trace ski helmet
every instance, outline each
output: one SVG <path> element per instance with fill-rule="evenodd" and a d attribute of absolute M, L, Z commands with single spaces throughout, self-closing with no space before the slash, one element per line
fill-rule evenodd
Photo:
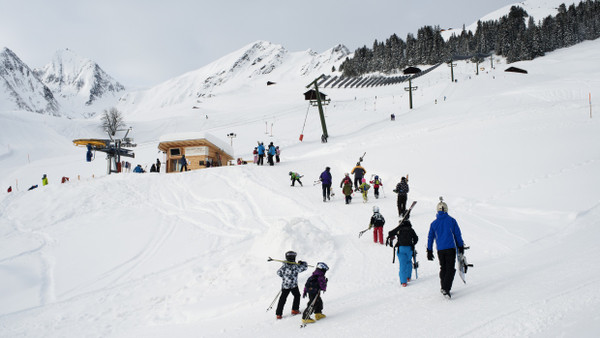
<path fill-rule="evenodd" d="M 438 213 L 439 211 L 448 212 L 448 207 L 446 203 L 442 201 L 440 201 L 437 205 L 437 209 Z"/>
<path fill-rule="evenodd" d="M 374 213 L 378 213 L 379 211 L 379 207 L 377 206 L 373 206 L 373 211 Z"/>
<path fill-rule="evenodd" d="M 322 262 L 318 262 L 316 266 L 317 269 L 321 269 L 322 270 L 327 271 L 329 268 L 326 263 Z"/>
<path fill-rule="evenodd" d="M 296 262 L 295 261 L 297 254 L 295 251 L 287 251 L 285 255 L 287 261 L 294 262 Z"/>
<path fill-rule="evenodd" d="M 374 175 L 376 176 L 374 177 L 376 180 L 380 178 L 379 177 L 378 175 Z"/>
<path fill-rule="evenodd" d="M 292 175 L 292 172 L 290 170 L 289 175 Z"/>

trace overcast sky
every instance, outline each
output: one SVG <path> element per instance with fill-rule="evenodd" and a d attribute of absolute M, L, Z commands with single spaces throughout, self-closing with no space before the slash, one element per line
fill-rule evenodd
<path fill-rule="evenodd" d="M 171 78 L 199 68 L 223 56 L 257 40 L 265 40 L 282 46 L 292 52 L 311 49 L 320 53 L 341 43 L 352 51 L 364 45 L 371 47 L 375 39 L 384 40 L 394 33 L 405 40 L 407 33 L 415 33 L 424 25 L 438 25 L 443 28 L 454 28 L 472 24 L 485 15 L 507 5 L 519 2 L 514 0 L 413 0 L 221 0 L 215 1 L 191 0 L 0 0 L 0 47 L 8 47 L 32 68 L 41 68 L 50 61 L 57 50 L 67 48 L 82 56 L 93 60 L 118 81 L 129 87 L 150 87 Z"/>

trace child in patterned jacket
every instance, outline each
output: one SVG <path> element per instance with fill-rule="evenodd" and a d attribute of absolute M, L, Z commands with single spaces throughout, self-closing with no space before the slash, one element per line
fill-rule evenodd
<path fill-rule="evenodd" d="M 300 314 L 299 308 L 300 304 L 300 294 L 298 286 L 298 275 L 299 273 L 307 270 L 308 266 L 306 262 L 300 261 L 296 264 L 295 260 L 297 255 L 295 251 L 288 251 L 286 254 L 286 261 L 277 272 L 277 275 L 282 278 L 282 290 L 276 311 L 276 319 L 282 319 L 283 309 L 290 291 L 294 297 L 292 305 L 292 315 Z"/>

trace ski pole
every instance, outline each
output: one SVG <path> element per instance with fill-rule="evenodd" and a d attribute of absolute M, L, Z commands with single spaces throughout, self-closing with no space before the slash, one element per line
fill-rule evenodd
<path fill-rule="evenodd" d="M 286 261 L 284 260 L 274 259 L 270 257 L 268 257 L 267 261 L 275 261 L 285 263 L 299 265 L 299 263 L 297 262 Z M 313 267 L 315 266 L 311 265 L 307 264 L 308 267 Z"/>
<path fill-rule="evenodd" d="M 316 301 L 320 296 L 320 290 L 319 290 L 316 295 L 312 302 L 308 305 L 306 311 L 305 309 L 306 314 L 306 318 L 304 318 L 304 314 L 302 315 L 302 319 L 309 319 L 312 314 L 313 313 L 316 302 Z M 301 326 L 301 328 L 305 327 L 306 325 L 307 324 L 303 322 L 303 323 Z"/>
<path fill-rule="evenodd" d="M 282 291 L 281 289 L 273 301 L 267 309 L 266 311 L 268 312 L 273 306 L 277 300 L 280 296 L 282 292 Z"/>
<path fill-rule="evenodd" d="M 372 228 L 371 224 L 368 228 L 359 232 L 359 238 L 367 231 L 371 229 Z"/>

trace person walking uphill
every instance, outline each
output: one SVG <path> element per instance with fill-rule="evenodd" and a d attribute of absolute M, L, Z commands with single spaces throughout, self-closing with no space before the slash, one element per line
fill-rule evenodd
<path fill-rule="evenodd" d="M 410 213 L 409 211 L 397 227 L 388 233 L 388 239 L 385 241 L 392 247 L 394 238 L 398 239 L 394 247 L 398 250 L 396 253 L 399 263 L 399 274 L 400 282 L 403 287 L 406 287 L 412 276 L 412 260 L 415 245 L 418 241 L 418 237 L 412 226 L 411 222 L 409 221 Z"/>
<path fill-rule="evenodd" d="M 277 271 L 277 275 L 282 278 L 282 290 L 276 311 L 276 319 L 282 319 L 283 309 L 289 293 L 292 293 L 293 299 L 291 314 L 294 315 L 300 314 L 299 308 L 300 304 L 300 292 L 298 286 L 298 274 L 307 270 L 308 266 L 306 262 L 300 261 L 296 264 L 288 263 L 283 263 L 282 267 Z M 286 254 L 286 261 L 291 262 L 295 262 L 297 254 L 293 251 L 288 251 Z"/>
<path fill-rule="evenodd" d="M 398 211 L 399 217 L 403 217 L 406 211 L 406 209 L 407 195 L 409 191 L 409 187 L 408 182 L 406 177 L 402 177 L 401 182 L 397 184 L 396 188 L 392 191 L 398 194 L 397 201 Z"/>
<path fill-rule="evenodd" d="M 385 219 L 384 218 L 379 211 L 380 211 L 378 206 L 373 206 L 373 214 L 370 220 L 370 228 L 373 227 L 373 231 L 374 241 L 375 243 L 379 242 L 380 244 L 384 244 L 383 241 L 383 227 L 385 223 Z"/>
<path fill-rule="evenodd" d="M 351 194 L 352 195 L 353 191 L 351 178 L 350 178 L 348 173 L 345 173 L 345 175 L 340 184 L 340 188 L 342 188 L 342 191 L 345 196 L 345 204 L 349 204 L 352 198 Z"/>
<path fill-rule="evenodd" d="M 308 294 L 309 298 L 307 307 L 303 313 L 302 320 L 304 324 L 316 322 L 310 316 L 315 312 L 315 318 L 317 321 L 326 317 L 322 312 L 323 308 L 323 303 L 320 295 L 320 291 L 326 292 L 328 279 L 324 275 L 329 268 L 326 263 L 320 262 L 316 264 L 316 269 L 306 282 L 303 294 L 304 299 Z"/>
<path fill-rule="evenodd" d="M 360 162 L 357 162 L 356 166 L 352 169 L 351 174 L 354 174 L 354 187 L 355 191 L 359 191 L 359 186 L 362 182 L 362 180 L 365 174 L 366 174 L 366 170 L 360 165 Z"/>
<path fill-rule="evenodd" d="M 457 252 L 464 253 L 464 244 L 459 226 L 456 220 L 448 215 L 448 207 L 442 200 L 437 206 L 437 212 L 436 219 L 431 223 L 428 236 L 427 249 L 427 259 L 431 261 L 434 259 L 433 250 L 433 243 L 435 239 L 440 267 L 440 275 L 441 292 L 445 297 L 450 298 L 450 294 L 455 274 L 455 263 Z"/>
<path fill-rule="evenodd" d="M 319 178 L 321 182 L 322 186 L 323 202 L 327 201 L 325 199 L 330 200 L 330 196 L 331 192 L 330 190 L 332 183 L 332 176 L 330 172 L 330 167 L 326 167 L 324 172 L 322 172 Z"/>

